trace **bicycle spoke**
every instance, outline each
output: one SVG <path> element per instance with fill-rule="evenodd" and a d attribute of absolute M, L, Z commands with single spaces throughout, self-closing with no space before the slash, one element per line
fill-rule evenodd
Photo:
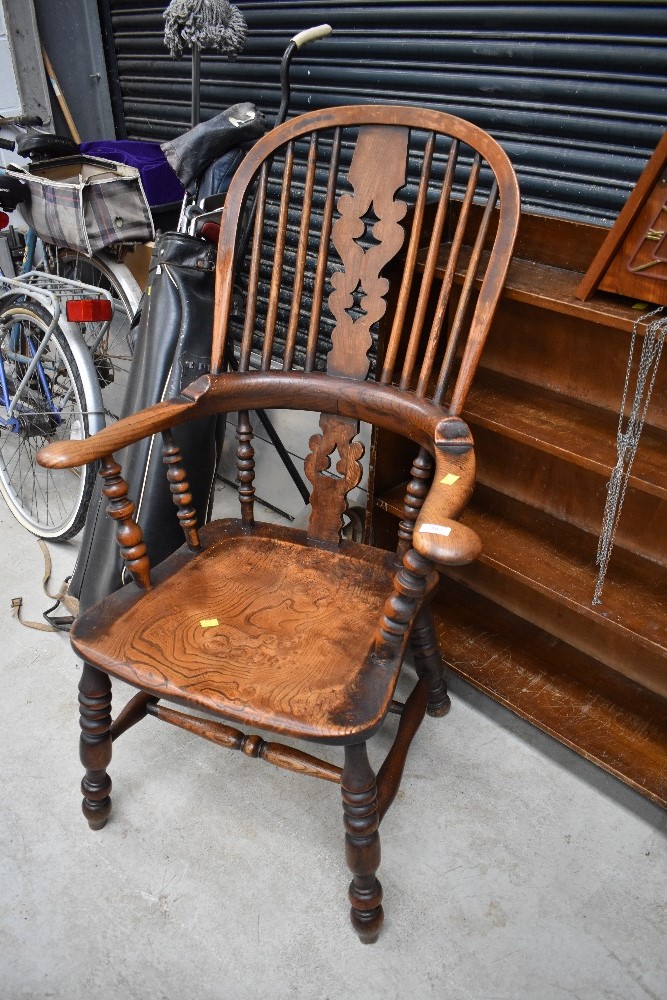
<path fill-rule="evenodd" d="M 82 380 L 79 376 L 72 353 L 61 330 L 55 330 L 35 372 L 26 380 L 30 356 L 35 352 L 24 348 L 31 341 L 37 346 L 49 324 L 48 314 L 34 306 L 16 306 L 3 313 L 3 328 L 9 322 L 19 329 L 18 349 L 10 353 L 2 343 L 2 363 L 14 419 L 10 426 L 0 427 L 0 490 L 18 520 L 33 533 L 52 538 L 70 537 L 82 527 L 94 477 L 94 470 L 49 470 L 38 465 L 36 459 L 38 450 L 50 441 L 85 437 L 89 425 Z M 6 414 L 7 408 L 4 404 L 0 410 Z"/>

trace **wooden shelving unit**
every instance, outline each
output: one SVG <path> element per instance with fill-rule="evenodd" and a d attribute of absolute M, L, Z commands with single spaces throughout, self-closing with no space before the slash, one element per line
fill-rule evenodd
<path fill-rule="evenodd" d="M 618 414 L 633 328 L 640 313 L 628 302 L 602 293 L 583 303 L 573 294 L 607 230 L 560 220 L 525 217 L 504 295 L 464 412 L 476 442 L 478 485 L 464 518 L 481 536 L 485 550 L 476 564 L 449 572 L 434 606 L 442 649 L 452 669 L 494 698 L 664 806 L 667 799 L 667 361 L 661 366 L 625 500 L 601 605 L 591 605 L 597 574 L 595 560 L 608 479 L 615 463 Z M 381 431 L 374 442 L 371 487 L 375 501 L 374 536 L 378 544 L 392 546 L 409 460 L 407 451 Z"/>

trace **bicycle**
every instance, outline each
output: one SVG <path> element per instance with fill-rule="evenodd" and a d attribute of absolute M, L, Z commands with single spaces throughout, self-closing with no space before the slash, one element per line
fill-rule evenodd
<path fill-rule="evenodd" d="M 47 315 L 32 304 L 29 317 L 21 313 L 22 322 L 29 325 L 24 339 L 28 347 L 22 354 L 15 349 L 16 333 L 8 340 L 9 323 L 0 324 L 0 336 L 8 364 L 17 366 L 18 387 L 26 398 L 15 408 L 21 416 L 10 410 L 13 387 L 16 395 L 16 377 L 8 381 L 5 394 L 6 424 L 15 433 L 13 462 L 24 452 L 23 477 L 26 483 L 32 478 L 33 492 L 27 497 L 10 483 L 11 461 L 4 461 L 6 489 L 2 489 L 3 472 L 0 468 L 0 488 L 20 522 L 34 533 L 53 539 L 73 537 L 83 524 L 92 487 L 87 479 L 76 488 L 71 483 L 57 495 L 58 507 L 69 509 L 69 516 L 62 516 L 57 524 L 46 523 L 37 508 L 47 508 L 56 491 L 49 492 L 35 479 L 34 456 L 40 445 L 33 446 L 40 436 L 45 440 L 47 435 L 70 433 L 85 435 L 94 431 L 86 414 L 91 408 L 86 402 L 86 393 L 77 377 L 76 364 L 80 361 L 83 371 L 85 360 L 67 356 L 68 345 L 57 320 L 49 327 Z M 88 317 L 82 330 L 92 354 L 107 417 L 116 418 L 125 395 L 124 391 L 132 361 L 132 348 L 124 328 L 129 327 L 130 309 L 127 305 L 127 277 L 108 253 L 99 253 L 89 257 L 54 247 L 42 240 L 45 278 L 59 279 L 64 269 L 71 276 L 90 276 L 88 284 L 100 290 L 107 283 L 115 307 L 124 300 L 120 323 L 99 328 L 96 322 Z M 52 416 L 58 406 L 48 396 L 49 372 L 32 365 L 32 382 L 25 363 L 39 350 L 40 336 L 48 342 L 50 338 L 58 360 L 52 362 L 52 371 L 66 371 L 71 388 L 66 395 L 67 402 L 77 398 L 76 415 L 68 421 Z M 300 33 L 291 40 L 283 56 L 281 70 L 282 102 L 275 125 L 286 118 L 289 98 L 289 67 L 292 57 L 301 46 L 326 36 L 331 30 L 327 24 Z M 71 139 L 39 133 L 27 133 L 27 139 L 20 149 L 21 153 L 35 157 L 73 152 Z M 220 211 L 224 193 L 200 201 L 196 198 L 186 200 L 190 210 L 183 217 L 187 229 L 201 233 L 203 223 L 212 219 Z M 260 411 L 258 415 L 304 500 L 308 498 L 307 490 L 290 457 L 265 414 Z M 37 238 L 31 231 L 27 237 L 23 267 L 33 262 Z M 35 120 L 0 118 L 0 123 L 28 128 Z M 138 303 L 138 294 L 131 307 L 132 316 Z M 47 386 L 38 402 L 39 386 Z M 53 304 L 41 308 L 56 312 Z M 2 201 L 2 187 L 0 183 L 0 205 Z M 66 298 L 67 287 L 61 286 Z"/>
<path fill-rule="evenodd" d="M 36 453 L 47 441 L 84 438 L 104 427 L 105 418 L 99 383 L 90 352 L 77 328 L 77 317 L 96 315 L 103 337 L 110 321 L 112 306 L 110 294 L 82 283 L 32 270 L 16 278 L 0 277 L 0 490 L 12 514 L 22 526 L 43 539 L 64 540 L 75 536 L 83 526 L 95 480 L 95 470 L 45 470 L 36 463 Z"/>
<path fill-rule="evenodd" d="M 81 327 L 81 333 L 93 351 L 94 362 L 101 388 L 105 411 L 109 422 L 118 418 L 127 385 L 132 355 L 130 337 L 131 324 L 141 300 L 141 288 L 129 268 L 109 249 L 98 251 L 91 256 L 63 247 L 57 247 L 28 229 L 20 270 L 25 273 L 37 268 L 53 276 L 82 282 L 111 293 L 114 317 L 101 338 L 99 321 L 88 320 Z M 0 148 L 14 150 L 33 163 L 44 163 L 53 158 L 78 154 L 78 146 L 70 138 L 39 131 L 43 126 L 42 120 L 35 116 L 0 117 L 0 128 L 9 127 L 22 134 L 17 140 L 0 139 Z M 0 207 L 12 210 L 25 199 L 26 193 L 17 184 L 8 193 L 7 188 L 15 178 L 5 173 L 0 181 Z"/>

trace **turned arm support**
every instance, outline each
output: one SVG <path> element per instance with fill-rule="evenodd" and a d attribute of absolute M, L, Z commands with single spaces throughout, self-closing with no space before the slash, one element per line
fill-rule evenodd
<path fill-rule="evenodd" d="M 434 562 L 447 565 L 463 565 L 474 561 L 480 554 L 482 546 L 478 534 L 456 520 L 465 507 L 473 491 L 475 480 L 475 459 L 472 437 L 466 423 L 458 417 L 448 417 L 440 421 L 435 430 L 434 443 L 435 470 L 431 487 L 416 522 L 413 539 L 414 548 L 423 556 Z"/>

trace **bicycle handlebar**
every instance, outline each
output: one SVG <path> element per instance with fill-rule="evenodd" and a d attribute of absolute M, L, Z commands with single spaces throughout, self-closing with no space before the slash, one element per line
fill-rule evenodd
<path fill-rule="evenodd" d="M 332 29 L 329 24 L 322 24 L 304 30 L 296 34 L 291 40 L 295 44 L 298 49 L 309 43 L 331 35 Z"/>
<path fill-rule="evenodd" d="M 289 77 L 290 65 L 293 57 L 300 48 L 309 43 L 329 36 L 332 32 L 331 25 L 323 24 L 302 31 L 293 36 L 283 54 L 280 71 L 281 93 L 281 103 L 273 128 L 282 123 L 286 120 L 290 99 L 290 86 Z"/>

